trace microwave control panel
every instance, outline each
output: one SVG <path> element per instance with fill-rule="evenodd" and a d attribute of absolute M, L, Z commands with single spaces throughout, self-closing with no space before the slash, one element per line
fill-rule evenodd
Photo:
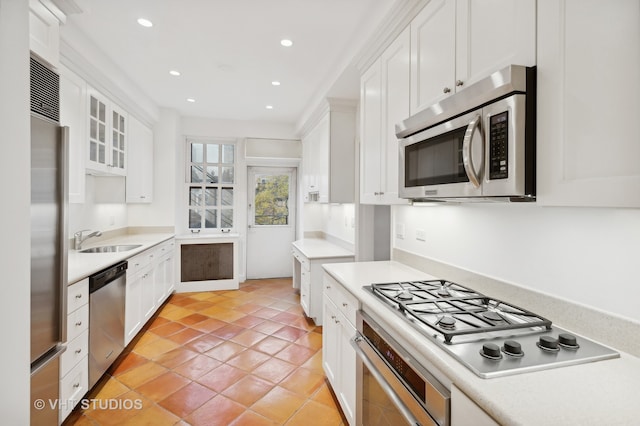
<path fill-rule="evenodd" d="M 489 180 L 508 178 L 508 127 L 509 122 L 508 117 L 508 111 L 503 112 L 489 117 L 489 175 Z"/>

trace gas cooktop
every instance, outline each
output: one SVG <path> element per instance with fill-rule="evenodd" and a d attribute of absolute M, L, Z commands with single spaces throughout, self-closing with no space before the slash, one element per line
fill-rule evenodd
<path fill-rule="evenodd" d="M 464 286 L 445 280 L 417 281 L 372 284 L 366 288 L 406 321 L 449 353 L 482 378 L 490 378 L 571 365 L 619 357 L 619 353 L 594 341 L 574 335 L 556 326 L 549 320 L 517 306 L 489 297 Z"/>

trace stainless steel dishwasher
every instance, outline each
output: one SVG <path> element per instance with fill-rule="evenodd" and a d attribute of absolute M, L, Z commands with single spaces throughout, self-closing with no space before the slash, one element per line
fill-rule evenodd
<path fill-rule="evenodd" d="M 93 387 L 100 378 L 122 352 L 124 348 L 125 332 L 125 296 L 127 261 L 122 261 L 94 275 L 89 277 L 90 304 L 89 311 L 89 388 Z"/>

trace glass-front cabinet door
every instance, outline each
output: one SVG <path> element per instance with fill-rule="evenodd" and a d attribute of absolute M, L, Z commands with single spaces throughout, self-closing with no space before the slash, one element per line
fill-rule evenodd
<path fill-rule="evenodd" d="M 100 174 L 126 175 L 126 156 L 128 125 L 127 113 L 112 103 L 109 99 L 93 89 L 89 89 L 89 112 L 89 125 L 87 161 L 87 169 Z"/>
<path fill-rule="evenodd" d="M 125 159 L 127 128 L 127 117 L 125 112 L 113 106 L 111 115 L 112 119 L 111 123 L 112 125 L 111 132 L 112 136 L 111 143 L 111 159 L 110 163 L 114 173 L 120 174 L 124 174 L 126 167 Z"/>
<path fill-rule="evenodd" d="M 107 107 L 106 102 L 95 94 L 89 95 L 89 159 L 89 163 L 99 167 L 100 169 L 106 166 L 107 162 L 107 111 Z"/>

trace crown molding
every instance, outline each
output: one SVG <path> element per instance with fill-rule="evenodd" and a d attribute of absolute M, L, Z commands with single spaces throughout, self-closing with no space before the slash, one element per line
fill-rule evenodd
<path fill-rule="evenodd" d="M 419 13 L 430 0 L 398 0 L 374 33 L 374 35 L 353 60 L 360 74 L 364 73 L 377 59 L 384 51 L 410 23 L 415 16 Z"/>
<path fill-rule="evenodd" d="M 340 112 L 355 113 L 358 105 L 358 100 L 341 98 L 327 97 L 322 100 L 306 121 L 300 128 L 300 137 L 303 138 L 319 123 L 326 113 L 331 112 Z"/>

